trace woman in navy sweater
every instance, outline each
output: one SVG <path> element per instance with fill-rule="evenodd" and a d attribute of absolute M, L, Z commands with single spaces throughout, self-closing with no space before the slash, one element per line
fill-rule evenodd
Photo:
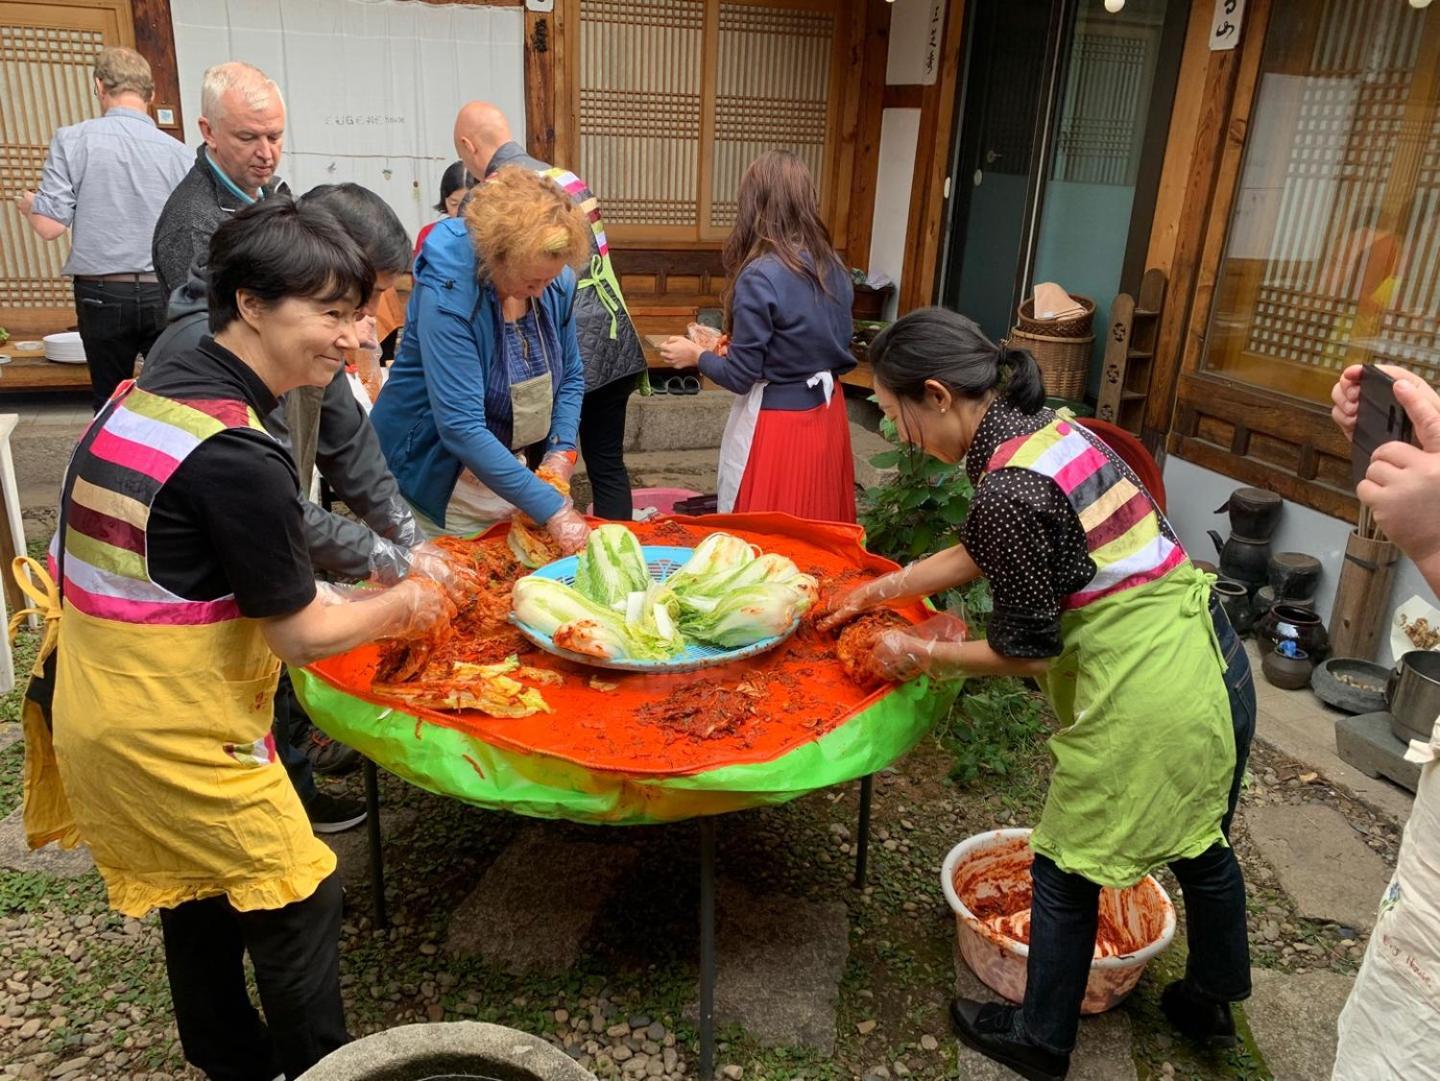
<path fill-rule="evenodd" d="M 706 377 L 737 395 L 722 442 L 718 479 L 719 511 L 780 511 L 815 520 L 855 522 L 854 467 L 846 409 L 838 377 L 856 365 L 851 353 L 853 284 L 821 220 L 815 183 L 803 162 L 791 152 L 770 150 L 751 163 L 739 187 L 737 222 L 723 250 L 724 267 L 732 284 L 726 298 L 729 347 L 724 357 L 681 337 L 671 337 L 659 349 L 666 363 L 680 370 L 697 366 Z"/>

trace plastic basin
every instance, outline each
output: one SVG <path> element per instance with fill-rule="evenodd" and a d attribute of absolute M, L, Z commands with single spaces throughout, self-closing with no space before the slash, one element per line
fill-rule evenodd
<path fill-rule="evenodd" d="M 632 502 L 636 511 L 651 507 L 663 515 L 673 513 L 675 504 L 680 501 L 700 495 L 701 493 L 681 488 L 641 488 L 632 490 Z M 593 502 L 587 509 L 587 514 L 594 515 Z"/>
<path fill-rule="evenodd" d="M 1028 907 L 1031 888 L 1030 868 L 1034 855 L 1029 846 L 1030 828 L 992 830 L 973 836 L 953 847 L 942 865 L 941 885 L 956 919 L 958 942 L 962 956 L 980 980 L 1001 996 L 1016 1003 L 1023 1001 L 1029 946 L 986 925 L 975 913 L 975 909 Z M 1147 963 L 1169 945 L 1175 933 L 1176 912 L 1167 894 L 1153 876 L 1148 876 L 1127 890 L 1103 889 L 1100 904 L 1103 925 L 1120 954 L 1093 959 L 1081 1012 L 1086 1015 L 1104 1012 L 1119 1004 L 1136 986 Z"/>

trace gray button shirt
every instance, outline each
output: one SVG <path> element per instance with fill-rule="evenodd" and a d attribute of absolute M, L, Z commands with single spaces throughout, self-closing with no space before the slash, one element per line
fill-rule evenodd
<path fill-rule="evenodd" d="M 58 129 L 50 145 L 33 211 L 72 228 L 72 249 L 62 271 L 69 276 L 152 271 L 152 239 L 155 223 L 171 192 L 190 169 L 193 155 L 182 143 L 159 130 L 147 113 L 117 106 L 101 117 Z"/>

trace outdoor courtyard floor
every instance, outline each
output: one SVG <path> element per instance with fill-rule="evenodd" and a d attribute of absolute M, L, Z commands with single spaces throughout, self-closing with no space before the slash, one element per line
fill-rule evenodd
<path fill-rule="evenodd" d="M 354 1034 L 417 1021 L 482 1019 L 544 1035 L 605 1078 L 692 1078 L 696 1073 L 698 834 L 695 824 L 619 829 L 535 821 L 466 807 L 381 774 L 391 930 L 372 929 L 364 829 L 333 838 L 348 890 L 341 977 Z M 999 1078 L 1011 1076 L 959 1048 L 949 1031 L 945 1004 L 956 989 L 984 993 L 954 952 L 954 923 L 939 887 L 938 872 L 948 848 L 978 830 L 1034 822 L 1049 768 L 1042 745 L 1030 748 L 1010 772 L 961 787 L 950 781 L 951 748 L 938 733 L 876 779 L 869 887 L 851 888 L 858 784 L 818 792 L 786 805 L 719 819 L 720 1072 L 727 1078 Z M 1248 878 L 1255 994 L 1241 1012 L 1244 1046 L 1223 1056 L 1197 1053 L 1171 1032 L 1157 1008 L 1160 989 L 1184 969 L 1183 935 L 1149 968 L 1137 992 L 1114 1012 L 1084 1023 L 1072 1079 L 1155 1078 L 1328 1078 L 1336 1017 L 1358 964 L 1400 838 L 1397 820 L 1337 788 L 1310 765 L 1257 743 L 1234 839 Z M 21 764 L 17 690 L 0 704 L 0 1071 L 0 1079 L 197 1078 L 183 1063 L 171 1017 L 158 920 L 129 921 L 107 910 L 101 885 L 84 852 L 26 854 L 18 819 Z M 1299 715 L 1302 698 L 1280 699 L 1262 682 L 1262 708 Z M 330 785 L 353 796 L 362 791 L 358 774 Z"/>

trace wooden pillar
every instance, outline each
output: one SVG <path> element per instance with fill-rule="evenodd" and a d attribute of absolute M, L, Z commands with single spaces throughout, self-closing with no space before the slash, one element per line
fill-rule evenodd
<path fill-rule="evenodd" d="M 172 109 L 174 113 L 174 124 L 165 126 L 164 130 L 183 141 L 183 122 L 174 33 L 168 0 L 131 0 L 136 49 L 150 64 L 155 86 L 151 112 L 158 108 Z"/>
<path fill-rule="evenodd" d="M 525 15 L 525 105 L 528 153 L 543 161 L 553 163 L 555 159 L 555 12 L 546 13 L 527 11 Z"/>

